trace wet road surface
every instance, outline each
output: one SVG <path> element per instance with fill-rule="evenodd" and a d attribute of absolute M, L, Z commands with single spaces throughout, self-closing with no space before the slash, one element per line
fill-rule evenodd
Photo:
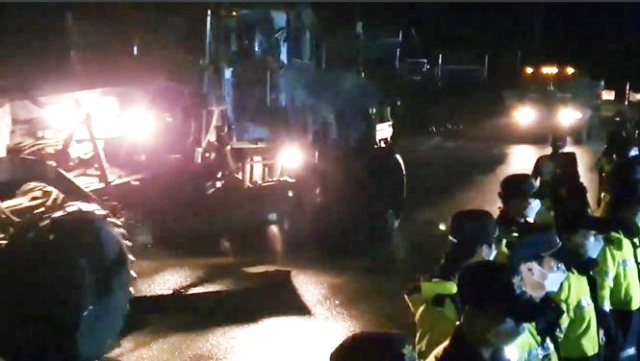
<path fill-rule="evenodd" d="M 499 182 L 504 176 L 516 172 L 530 172 L 537 157 L 550 151 L 546 145 L 540 145 L 417 138 L 401 140 L 400 145 L 408 173 L 408 213 L 401 226 L 400 248 L 406 259 L 401 266 L 379 269 L 368 258 L 347 261 L 323 262 L 310 258 L 286 262 L 274 272 L 258 273 L 275 267 L 244 267 L 252 264 L 238 264 L 228 259 L 203 257 L 189 258 L 158 253 L 141 255 L 134 267 L 139 276 L 136 286 L 137 295 L 166 294 L 159 298 L 138 298 L 132 305 L 131 323 L 125 336 L 109 356 L 109 360 L 135 361 L 142 360 L 328 360 L 331 352 L 346 336 L 360 330 L 376 329 L 405 331 L 410 337 L 411 321 L 402 300 L 402 292 L 417 279 L 420 272 L 428 272 L 438 260 L 444 239 L 437 231 L 437 223 L 444 222 L 456 211 L 463 208 L 485 208 L 497 214 L 499 203 L 497 196 Z M 595 143 L 582 146 L 570 146 L 568 150 L 577 152 L 582 178 L 590 192 L 592 203 L 597 185 L 593 165 L 603 145 Z M 196 294 L 205 291 L 219 291 L 228 289 L 235 290 L 231 292 Z"/>

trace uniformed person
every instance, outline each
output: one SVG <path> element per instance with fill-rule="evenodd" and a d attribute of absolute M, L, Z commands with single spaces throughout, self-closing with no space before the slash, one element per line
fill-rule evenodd
<path fill-rule="evenodd" d="M 549 154 L 540 156 L 536 161 L 531 174 L 534 180 L 539 183 L 540 187 L 544 188 L 547 183 L 552 181 L 555 176 L 557 171 L 561 164 L 557 164 L 563 160 L 562 154 L 568 143 L 566 136 L 554 134 L 551 138 L 551 153 Z"/>
<path fill-rule="evenodd" d="M 505 262 L 507 258 L 509 244 L 517 240 L 520 233 L 524 232 L 532 226 L 533 222 L 542 206 L 541 202 L 536 196 L 537 186 L 530 174 L 513 174 L 504 178 L 500 185 L 500 191 L 498 195 L 502 203 L 502 207 L 496 219 L 498 230 L 499 249 L 496 257 L 496 261 Z M 548 215 L 545 210 L 542 216 L 544 222 L 546 217 L 546 222 L 552 222 L 551 215 Z"/>
<path fill-rule="evenodd" d="M 597 206 L 600 208 L 604 206 L 610 197 L 610 192 L 607 179 L 610 171 L 616 161 L 627 159 L 632 153 L 633 145 L 632 141 L 626 132 L 622 129 L 615 129 L 610 131 L 607 135 L 606 145 L 601 154 L 596 161 L 595 165 L 598 175 L 598 189 Z"/>
<path fill-rule="evenodd" d="M 563 246 L 557 253 L 560 260 L 566 265 L 587 279 L 592 301 L 596 306 L 596 314 L 598 323 L 599 335 L 600 356 L 604 355 L 606 336 L 613 330 L 611 322 L 606 315 L 599 311 L 598 293 L 598 283 L 595 276 L 595 269 L 598 265 L 597 260 L 604 247 L 604 242 L 601 234 L 606 231 L 608 226 L 605 219 L 588 216 L 580 220 L 571 228 L 566 228 L 561 235 Z"/>
<path fill-rule="evenodd" d="M 497 230 L 494 217 L 489 211 L 472 209 L 460 211 L 454 214 L 451 219 L 449 231 L 450 246 L 444 257 L 443 261 L 433 277 L 425 280 L 415 287 L 405 293 L 405 299 L 415 318 L 416 326 L 416 333 L 415 346 L 419 357 L 424 359 L 439 345 L 451 336 L 461 314 L 457 297 L 457 286 L 456 281 L 459 273 L 465 265 L 482 260 L 492 260 L 497 253 L 496 242 L 496 236 Z"/>
<path fill-rule="evenodd" d="M 427 361 L 510 361 L 517 358 L 507 354 L 505 348 L 524 333 L 524 327 L 514 319 L 522 302 L 517 296 L 512 278 L 507 265 L 488 261 L 481 261 L 466 266 L 462 271 L 458 279 L 459 295 L 462 308 L 462 316 L 451 337 L 432 352 Z"/>
<path fill-rule="evenodd" d="M 567 224 L 574 223 L 573 218 L 580 217 L 591 211 L 587 195 L 587 190 L 580 178 L 576 153 L 563 151 L 567 144 L 567 136 L 554 134 L 551 139 L 552 152 L 537 159 L 532 172 L 533 179 L 540 184 L 536 193 L 543 203 L 551 206 L 553 211 L 555 228 L 559 231 Z"/>
<path fill-rule="evenodd" d="M 540 260 L 544 259 L 544 255 L 553 253 L 560 245 L 558 238 L 549 226 L 544 227 L 536 226 L 529 229 L 527 233 L 521 234 L 518 241 L 512 245 L 508 261 L 519 295 L 530 300 L 527 314 L 520 317 L 531 322 L 525 324 L 526 333 L 508 347 L 517 350 L 518 360 L 557 360 L 558 356 L 556 350 L 558 345 L 556 332 L 560 325 L 564 312 L 558 303 L 549 296 L 550 285 L 545 283 L 547 273 L 539 264 Z"/>
<path fill-rule="evenodd" d="M 637 155 L 626 160 L 618 162 L 612 168 L 609 175 L 609 183 L 611 194 L 610 202 L 604 210 L 604 214 L 610 218 L 612 230 L 604 235 L 604 249 L 598 257 L 598 266 L 595 273 L 598 289 L 598 300 L 603 318 L 610 320 L 612 330 L 607 341 L 605 359 L 637 360 L 638 329 L 640 325 L 638 314 L 640 306 L 640 286 L 638 272 L 638 221 L 640 213 L 640 159 Z"/>

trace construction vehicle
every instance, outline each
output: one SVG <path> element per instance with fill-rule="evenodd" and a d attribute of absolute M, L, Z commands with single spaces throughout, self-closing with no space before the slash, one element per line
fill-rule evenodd
<path fill-rule="evenodd" d="M 572 65 L 543 64 L 539 66 L 524 66 L 521 89 L 511 102 L 513 123 L 519 132 L 548 135 L 554 133 L 573 137 L 575 142 L 580 144 L 593 137 L 599 128 L 599 108 L 600 83 L 591 81 Z"/>
<path fill-rule="evenodd" d="M 375 228 L 382 224 L 397 225 L 402 210 L 405 184 L 404 165 L 392 146 L 393 123 L 388 108 L 381 104 L 374 88 L 356 74 L 314 69 L 308 45 L 302 45 L 303 60 L 299 61 L 279 43 L 277 54 L 284 66 L 278 75 L 273 69 L 256 66 L 274 59 L 262 54 L 273 54 L 274 50 L 259 44 L 281 38 L 280 33 L 288 30 L 290 37 L 310 40 L 309 29 L 293 22 L 283 29 L 282 17 L 292 16 L 287 11 L 266 9 L 219 9 L 207 17 L 207 37 L 204 85 L 205 107 L 202 118 L 180 119 L 180 114 L 164 114 L 147 101 L 119 110 L 118 100 L 132 95 L 121 89 L 94 89 L 40 97 L 30 103 L 41 109 L 41 118 L 55 118 L 53 123 L 66 125 L 54 135 L 42 136 L 50 130 L 37 129 L 39 136 L 12 144 L 9 153 L 27 155 L 54 162 L 88 190 L 100 197 L 117 203 L 138 223 L 145 223 L 157 245 L 180 248 L 188 247 L 183 241 L 229 250 L 236 254 L 243 248 L 282 252 L 284 245 L 260 242 L 274 242 L 264 233 L 275 225 L 292 240 L 301 238 L 297 234 L 316 234 L 308 229 L 292 231 L 313 219 L 323 219 L 316 212 L 334 216 L 340 214 L 345 195 L 357 197 L 360 208 L 350 210 L 350 228 Z M 249 43 L 252 53 L 242 56 L 238 31 L 252 26 L 254 37 Z M 256 97 L 267 101 L 250 106 L 250 92 L 256 93 L 256 88 L 266 90 Z M 140 134 L 154 132 L 145 145 L 131 139 Z M 323 224 L 320 229 L 331 229 L 346 222 L 335 219 L 333 224 Z M 266 26 L 256 19 L 271 19 L 273 27 Z M 182 144 L 177 151 L 165 145 Z M 320 98 L 326 92 L 334 98 Z M 271 101 L 277 94 L 283 101 Z M 122 163 L 123 154 L 131 159 Z M 292 99 L 303 94 L 306 99 Z M 303 116 L 292 120 L 291 114 Z M 286 242 L 281 234 L 278 243 Z M 175 132 L 183 135 L 170 138 Z"/>

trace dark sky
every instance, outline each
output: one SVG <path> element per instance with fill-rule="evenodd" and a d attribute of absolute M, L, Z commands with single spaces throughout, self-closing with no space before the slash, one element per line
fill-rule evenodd
<path fill-rule="evenodd" d="M 540 44 L 542 59 L 565 60 L 587 67 L 595 74 L 620 74 L 620 68 L 625 70 L 624 76 L 636 76 L 635 61 L 640 58 L 640 4 L 626 3 L 614 4 L 510 3 L 456 3 L 452 4 L 440 3 L 362 3 L 360 9 L 366 28 L 389 24 L 401 27 L 413 26 L 418 34 L 422 49 L 428 57 L 442 49 L 458 49 L 487 50 L 493 53 L 522 51 L 524 59 L 533 59 Z M 0 11 L 4 18 L 0 26 L 1 39 L 0 65 L 20 53 L 30 53 L 63 48 L 64 36 L 63 17 L 64 9 L 72 5 L 56 4 L 11 4 L 1 3 Z M 157 11 L 188 14 L 191 18 L 189 22 L 193 28 L 185 42 L 189 42 L 191 51 L 198 51 L 201 34 L 197 29 L 202 22 L 204 4 L 167 4 L 157 5 L 147 4 L 133 6 L 145 13 Z M 313 7 L 326 13 L 322 18 L 331 26 L 353 27 L 357 5 L 353 3 L 312 3 Z M 101 8 L 110 7 L 107 15 L 118 18 L 118 6 L 132 6 L 107 4 L 93 5 L 75 5 Z M 94 11 L 104 22 L 107 17 L 104 10 Z"/>

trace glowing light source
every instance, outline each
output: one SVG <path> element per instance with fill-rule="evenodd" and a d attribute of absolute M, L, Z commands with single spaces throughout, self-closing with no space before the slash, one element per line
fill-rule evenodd
<path fill-rule="evenodd" d="M 521 125 L 525 126 L 535 121 L 537 117 L 537 113 L 535 109 L 530 106 L 523 106 L 516 109 L 513 114 L 516 121 Z"/>
<path fill-rule="evenodd" d="M 574 74 L 576 70 L 574 70 L 576 69 L 570 66 L 568 66 L 567 68 L 566 66 L 565 72 L 569 75 L 570 75 Z"/>
<path fill-rule="evenodd" d="M 140 139 L 146 139 L 154 132 L 154 118 L 152 113 L 145 109 L 141 108 L 135 108 L 125 113 L 122 118 L 123 122 L 122 126 L 123 128 L 123 132 L 128 136 Z"/>
<path fill-rule="evenodd" d="M 279 156 L 279 160 L 283 167 L 291 169 L 299 168 L 303 162 L 304 158 L 303 152 L 298 148 L 293 146 L 289 146 L 291 147 L 286 148 L 281 152 Z"/>
<path fill-rule="evenodd" d="M 559 110 L 558 115 L 558 120 L 562 126 L 570 126 L 573 124 L 582 117 L 582 113 L 572 108 L 568 107 L 564 107 Z"/>
<path fill-rule="evenodd" d="M 542 67 L 541 68 L 541 73 L 547 75 L 554 75 L 558 73 L 558 71 L 559 71 L 557 66 L 544 66 Z"/>
<path fill-rule="evenodd" d="M 525 73 L 528 74 L 532 74 L 534 71 L 535 70 L 531 67 L 527 66 L 526 68 L 525 66 Z"/>

